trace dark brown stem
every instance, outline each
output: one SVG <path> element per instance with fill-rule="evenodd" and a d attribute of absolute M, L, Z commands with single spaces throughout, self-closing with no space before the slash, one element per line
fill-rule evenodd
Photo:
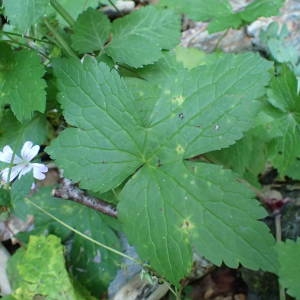
<path fill-rule="evenodd" d="M 61 185 L 58 188 L 53 191 L 53 196 L 64 199 L 73 201 L 84 205 L 105 214 L 112 217 L 116 218 L 117 216 L 117 211 L 115 207 L 103 200 L 90 196 L 86 195 L 84 191 L 83 191 L 72 183 L 71 181 L 66 178 L 62 179 Z"/>

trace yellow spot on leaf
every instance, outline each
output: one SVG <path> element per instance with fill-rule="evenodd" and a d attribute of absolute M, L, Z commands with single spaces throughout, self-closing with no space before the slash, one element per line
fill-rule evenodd
<path fill-rule="evenodd" d="M 188 219 L 184 219 L 181 225 L 181 229 L 185 232 L 188 232 L 194 229 L 195 227 L 193 223 Z"/>
<path fill-rule="evenodd" d="M 180 96 L 177 96 L 173 98 L 172 99 L 171 101 L 173 101 L 171 102 L 179 106 L 183 104 L 181 103 L 183 103 L 185 99 L 182 95 L 178 95 Z"/>
<path fill-rule="evenodd" d="M 176 150 L 177 154 L 182 154 L 186 151 L 185 150 L 180 144 L 178 146 L 177 144 Z"/>

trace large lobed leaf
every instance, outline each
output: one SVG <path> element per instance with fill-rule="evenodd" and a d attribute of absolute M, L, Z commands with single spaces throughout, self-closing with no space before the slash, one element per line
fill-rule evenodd
<path fill-rule="evenodd" d="M 10 104 L 13 111 L 19 121 L 25 121 L 31 119 L 34 111 L 45 112 L 46 96 L 45 90 L 46 84 L 42 77 L 45 72 L 45 70 L 37 54 L 33 51 L 23 50 L 16 52 L 12 52 L 8 45 L 1 43 L 0 46 L 0 51 L 6 54 L 0 57 L 0 87 L 1 91 L 0 98 L 0 103 L 3 107 L 4 104 Z"/>
<path fill-rule="evenodd" d="M 176 155 L 179 146 L 185 159 L 199 154 L 226 147 L 242 137 L 242 133 L 252 125 L 252 118 L 260 107 L 260 103 L 253 101 L 264 94 L 264 85 L 269 81 L 269 74 L 265 71 L 272 66 L 269 62 L 260 59 L 255 55 L 244 54 L 225 56 L 207 65 L 198 67 L 190 71 L 185 70 L 178 66 L 176 72 L 170 68 L 170 75 L 159 83 L 161 87 L 161 92 L 149 117 L 148 134 L 150 152 L 156 155 L 168 148 L 169 156 Z M 150 80 L 146 73 L 141 73 L 145 78 Z"/>
<path fill-rule="evenodd" d="M 138 125 L 139 120 L 133 102 L 132 96 L 119 76 L 115 71 L 110 71 L 106 65 L 102 64 L 98 65 L 94 59 L 86 58 L 83 63 L 75 60 L 57 61 L 54 67 L 58 81 L 59 88 L 62 92 L 60 96 L 60 101 L 65 112 L 65 117 L 69 124 L 78 128 L 71 128 L 65 131 L 53 142 L 52 147 L 48 148 L 49 152 L 65 170 L 65 175 L 72 178 L 76 181 L 81 181 L 82 185 L 89 189 L 104 192 L 118 185 L 138 168 L 141 163 L 142 149 L 145 134 Z M 80 153 L 80 159 L 77 158 Z M 60 149 L 64 149 L 62 153 Z"/>
<path fill-rule="evenodd" d="M 226 55 L 189 71 L 185 69 L 170 56 L 155 65 L 140 71 L 138 75 L 147 80 L 131 79 L 128 86 L 134 90 L 133 96 L 120 77 L 101 63 L 88 59 L 81 63 L 75 60 L 60 60 L 55 63 L 55 70 L 60 91 L 60 99 L 67 121 L 76 128 L 67 129 L 46 149 L 72 179 L 79 181 L 82 187 L 102 192 L 119 185 L 129 177 L 120 196 L 119 215 L 127 235 L 142 257 L 162 275 L 175 284 L 187 273 L 191 265 L 191 248 L 203 254 L 217 264 L 223 262 L 235 268 L 240 262 L 249 268 L 275 271 L 276 263 L 273 248 L 273 239 L 264 224 L 258 221 L 264 216 L 264 211 L 251 199 L 252 195 L 237 183 L 234 175 L 215 166 L 184 162 L 184 160 L 203 153 L 229 146 L 242 137 L 244 131 L 250 128 L 260 105 L 256 100 L 265 93 L 264 86 L 268 83 L 271 64 L 254 54 Z M 150 96 L 142 97 L 150 91 Z"/>
<path fill-rule="evenodd" d="M 151 264 L 159 273 L 175 283 L 186 274 L 190 267 L 191 257 L 191 247 L 219 266 L 223 262 L 235 269 L 240 263 L 255 270 L 259 268 L 275 272 L 276 266 L 274 255 L 270 249 L 274 242 L 272 237 L 268 232 L 268 228 L 256 220 L 265 216 L 264 210 L 253 200 L 250 192 L 242 186 L 236 182 L 236 177 L 229 171 L 225 171 L 218 166 L 196 163 L 189 163 L 185 165 L 181 163 L 172 163 L 158 168 L 153 166 L 145 166 L 127 183 L 120 196 L 121 202 L 119 206 L 120 218 L 131 241 L 133 241 L 142 257 L 147 257 Z M 135 230 L 138 225 L 139 231 Z"/>

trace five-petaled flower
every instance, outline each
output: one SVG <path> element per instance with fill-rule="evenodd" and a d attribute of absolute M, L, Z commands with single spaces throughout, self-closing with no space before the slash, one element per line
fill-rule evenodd
<path fill-rule="evenodd" d="M 10 146 L 6 145 L 0 153 L 0 161 L 11 164 L 11 166 L 4 169 L 0 172 L 3 181 L 7 183 L 13 181 L 17 177 L 19 178 L 26 174 L 32 170 L 33 170 L 33 177 L 39 180 L 43 180 L 46 176 L 45 174 L 48 170 L 47 166 L 43 164 L 39 163 L 31 163 L 31 160 L 38 154 L 40 147 L 37 145 L 33 146 L 33 143 L 29 141 L 26 141 L 23 146 L 21 150 L 21 157 L 13 153 L 13 151 Z"/>

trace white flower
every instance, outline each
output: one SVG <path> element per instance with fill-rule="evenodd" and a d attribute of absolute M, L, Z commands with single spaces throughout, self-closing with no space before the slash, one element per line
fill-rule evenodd
<path fill-rule="evenodd" d="M 31 163 L 30 161 L 38 154 L 40 147 L 37 145 L 33 146 L 33 143 L 29 141 L 26 141 L 23 146 L 21 150 L 21 158 L 17 154 L 13 155 L 13 151 L 10 146 L 7 145 L 4 147 L 2 153 L 0 150 L 0 161 L 12 164 L 14 165 L 10 168 L 6 168 L 1 171 L 2 180 L 6 182 L 11 182 L 17 177 L 19 178 L 26 174 L 32 170 L 33 170 L 33 177 L 39 180 L 46 178 L 45 174 L 48 170 L 47 166 L 43 164 L 37 163 Z"/>

